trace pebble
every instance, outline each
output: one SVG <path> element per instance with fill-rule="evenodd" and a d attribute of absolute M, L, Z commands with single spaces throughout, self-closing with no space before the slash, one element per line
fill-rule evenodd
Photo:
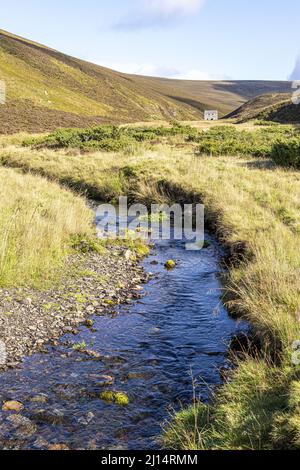
<path fill-rule="evenodd" d="M 115 384 L 114 383 L 114 378 L 110 376 L 106 375 L 102 375 L 104 376 L 99 376 L 98 383 L 97 381 L 97 386 L 103 387 L 111 385 Z"/>
<path fill-rule="evenodd" d="M 92 412 L 88 412 L 86 416 L 84 417 L 82 417 L 78 419 L 78 423 L 86 426 L 87 425 L 91 423 L 95 417 L 95 416 Z"/>
<path fill-rule="evenodd" d="M 50 451 L 69 451 L 70 449 L 67 445 L 63 444 L 53 444 L 48 447 L 49 452 Z"/>
<path fill-rule="evenodd" d="M 12 411 L 19 412 L 23 410 L 24 409 L 24 405 L 21 403 L 17 401 L 8 401 L 3 404 L 2 409 L 4 411 Z"/>
<path fill-rule="evenodd" d="M 35 403 L 46 403 L 48 400 L 48 396 L 44 394 L 40 394 L 42 395 L 38 395 L 32 398 L 31 401 Z"/>

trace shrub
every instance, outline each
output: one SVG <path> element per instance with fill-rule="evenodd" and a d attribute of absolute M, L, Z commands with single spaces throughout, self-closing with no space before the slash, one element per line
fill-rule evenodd
<path fill-rule="evenodd" d="M 69 148 L 92 149 L 96 149 L 111 152 L 125 151 L 134 149 L 138 143 L 155 141 L 173 137 L 178 135 L 186 137 L 186 139 L 191 138 L 197 134 L 197 130 L 189 126 L 184 126 L 176 123 L 171 127 L 165 127 L 161 126 L 154 128 L 141 127 L 137 128 L 110 126 L 109 125 L 86 129 L 61 129 L 51 133 L 47 137 L 32 138 L 28 139 L 23 142 L 23 146 L 30 146 L 36 148 L 48 148 L 52 149 Z"/>
<path fill-rule="evenodd" d="M 272 126 L 254 131 L 240 131 L 232 126 L 218 126 L 201 133 L 193 140 L 199 143 L 196 154 L 206 154 L 214 156 L 229 155 L 246 155 L 258 157 L 270 157 L 275 143 L 279 140 L 283 139 L 292 138 L 297 135 L 297 130 L 292 126 Z"/>
<path fill-rule="evenodd" d="M 271 157 L 274 161 L 276 163 L 282 166 L 295 168 L 300 169 L 300 138 L 293 138 L 279 141 L 273 144 L 271 153 Z"/>

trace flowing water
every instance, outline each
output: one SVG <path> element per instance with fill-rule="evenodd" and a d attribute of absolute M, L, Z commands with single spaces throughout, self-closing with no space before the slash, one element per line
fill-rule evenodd
<path fill-rule="evenodd" d="M 152 280 L 145 286 L 143 298 L 133 304 L 118 307 L 118 315 L 96 316 L 93 330 L 81 326 L 79 336 L 66 335 L 55 348 L 49 346 L 47 354 L 37 354 L 25 360 L 20 369 L 9 371 L 0 375 L 0 398 L 18 400 L 26 405 L 22 414 L 37 425 L 34 431 L 7 421 L 5 413 L 0 412 L 0 441 L 4 447 L 14 442 L 16 447 L 30 449 L 46 448 L 48 444 L 63 443 L 74 449 L 158 449 L 161 425 L 169 416 L 171 411 L 192 402 L 193 396 L 193 380 L 196 384 L 195 394 L 205 400 L 209 400 L 213 389 L 222 382 L 220 368 L 228 366 L 227 351 L 231 337 L 245 327 L 229 317 L 221 301 L 221 285 L 219 280 L 221 249 L 215 241 L 208 237 L 211 243 L 209 247 L 200 251 L 186 251 L 183 243 L 178 241 L 158 242 L 154 251 L 143 263 L 145 269 L 154 274 Z M 98 398 L 103 390 L 121 391 L 128 394 L 130 401 L 129 406 L 108 403 Z M 89 348 L 100 353 L 101 358 L 94 358 L 72 348 L 69 343 L 85 342 Z M 178 267 L 170 272 L 165 269 L 164 264 L 168 259 L 178 260 Z M 103 375 L 113 376 L 114 384 L 103 387 Z"/>

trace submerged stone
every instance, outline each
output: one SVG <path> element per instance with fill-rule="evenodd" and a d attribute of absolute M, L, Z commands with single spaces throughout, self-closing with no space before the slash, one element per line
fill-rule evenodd
<path fill-rule="evenodd" d="M 10 416 L 6 419 L 13 425 L 17 432 L 17 436 L 21 438 L 27 438 L 33 436 L 37 431 L 37 426 L 29 419 L 21 415 L 17 414 L 14 414 Z"/>
<path fill-rule="evenodd" d="M 34 412 L 32 417 L 37 424 L 44 424 L 59 425 L 64 424 L 66 420 L 65 419 L 64 413 L 60 410 L 54 409 L 53 411 L 41 409 L 35 412 Z"/>
<path fill-rule="evenodd" d="M 40 394 L 42 395 L 38 395 L 32 398 L 31 401 L 35 403 L 46 403 L 48 400 L 48 396 L 44 394 Z"/>
<path fill-rule="evenodd" d="M 24 405 L 21 403 L 17 401 L 8 401 L 3 404 L 2 409 L 4 411 L 12 411 L 19 412 L 23 410 L 24 409 Z"/>
<path fill-rule="evenodd" d="M 114 378 L 112 376 L 104 375 L 103 376 L 99 376 L 98 379 L 97 386 L 102 387 L 106 386 L 113 385 L 114 381 Z"/>

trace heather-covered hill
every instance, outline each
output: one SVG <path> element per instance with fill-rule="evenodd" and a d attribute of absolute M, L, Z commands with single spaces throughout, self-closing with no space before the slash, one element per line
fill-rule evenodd
<path fill-rule="evenodd" d="M 288 91 L 291 85 L 287 82 L 219 82 L 175 80 L 128 75 L 74 58 L 44 46 L 0 30 L 0 80 L 5 80 L 7 87 L 7 103 L 0 106 L 0 133 L 11 133 L 22 131 L 36 132 L 50 130 L 60 127 L 81 127 L 110 122 L 115 123 L 161 120 L 198 120 L 203 118 L 203 110 L 207 108 L 217 108 L 222 116 L 238 107 L 250 98 L 258 94 L 268 92 Z"/>

